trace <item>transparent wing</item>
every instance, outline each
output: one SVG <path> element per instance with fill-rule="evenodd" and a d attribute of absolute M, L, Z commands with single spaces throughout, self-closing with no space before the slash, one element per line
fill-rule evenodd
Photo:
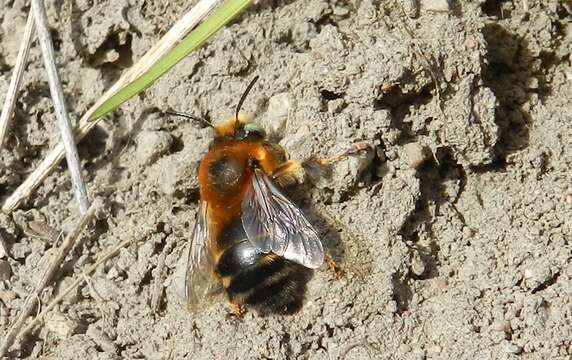
<path fill-rule="evenodd" d="M 216 296 L 222 293 L 222 288 L 214 279 L 212 275 L 213 267 L 209 246 L 209 237 L 208 226 L 207 207 L 205 202 L 201 202 L 199 210 L 197 214 L 189 249 L 186 276 L 186 287 L 187 303 L 190 310 L 194 312 L 213 303 Z"/>
<path fill-rule="evenodd" d="M 272 181 L 269 177 L 260 170 L 256 169 L 253 176 L 252 185 L 242 202 L 242 220 L 244 228 L 249 240 L 264 253 L 273 253 L 312 269 L 317 268 L 322 265 L 324 258 L 323 248 L 316 231 L 299 208 L 288 199 Z"/>

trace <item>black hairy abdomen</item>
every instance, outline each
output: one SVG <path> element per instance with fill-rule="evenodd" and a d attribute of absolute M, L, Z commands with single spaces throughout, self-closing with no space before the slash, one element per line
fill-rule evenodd
<path fill-rule="evenodd" d="M 281 314 L 290 314 L 299 310 L 302 306 L 306 290 L 306 285 L 313 272 L 303 266 L 281 257 L 271 254 L 264 254 L 259 251 L 248 241 L 241 222 L 237 221 L 229 226 L 221 233 L 222 237 L 234 237 L 235 241 L 223 252 L 216 266 L 216 271 L 221 277 L 230 279 L 225 285 L 228 297 L 233 302 L 245 305 L 256 310 L 261 315 L 276 313 Z"/>

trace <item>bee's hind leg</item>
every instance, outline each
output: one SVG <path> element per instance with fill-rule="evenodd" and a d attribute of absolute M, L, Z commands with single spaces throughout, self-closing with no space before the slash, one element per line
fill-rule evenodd
<path fill-rule="evenodd" d="M 333 272 L 337 280 L 341 278 L 345 275 L 345 271 L 336 263 L 330 255 L 325 255 L 324 259 L 324 263 L 325 263 L 327 269 Z"/>
<path fill-rule="evenodd" d="M 243 317 L 246 312 L 246 310 L 241 304 L 232 302 L 230 304 L 229 314 L 228 312 L 228 317 L 235 320 L 242 320 Z"/>

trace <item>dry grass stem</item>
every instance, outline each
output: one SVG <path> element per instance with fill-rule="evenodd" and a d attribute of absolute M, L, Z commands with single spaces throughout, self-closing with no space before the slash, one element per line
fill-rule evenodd
<path fill-rule="evenodd" d="M 162 39 L 147 52 L 136 64 L 126 71 L 114 85 L 104 93 L 100 99 L 84 114 L 80 120 L 77 128 L 74 133 L 74 137 L 76 142 L 80 141 L 90 130 L 96 126 L 98 121 L 89 121 L 90 116 L 94 113 L 97 108 L 111 97 L 119 90 L 146 71 L 159 59 L 179 41 L 207 15 L 215 6 L 219 0 L 202 0 L 188 12 L 164 35 Z M 21 201 L 29 196 L 32 192 L 58 164 L 64 156 L 64 146 L 59 142 L 39 165 L 5 202 L 2 207 L 2 211 L 7 213 L 12 211 L 19 205 Z"/>
<path fill-rule="evenodd" d="M 38 37 L 48 78 L 48 81 L 53 102 L 58 127 L 60 131 L 67 159 L 67 163 L 71 178 L 75 196 L 79 204 L 79 207 L 82 213 L 86 213 L 89 207 L 89 202 L 85 185 L 82 178 L 79 157 L 72 133 L 72 129 L 68 113 L 66 107 L 62 89 L 56 65 L 54 51 L 51 37 L 48 26 L 45 8 L 42 0 L 32 0 L 32 11 L 34 15 Z"/>
<path fill-rule="evenodd" d="M 95 263 L 86 269 L 83 274 L 64 290 L 45 307 L 17 336 L 18 339 L 22 339 L 40 323 L 49 311 L 50 311 L 66 297 L 69 293 L 75 289 L 85 281 L 87 277 L 84 275 L 91 275 L 99 266 L 118 254 L 121 249 L 129 245 L 133 241 L 129 239 L 118 244 L 105 254 Z"/>
<path fill-rule="evenodd" d="M 0 117 L 0 151 L 2 150 L 10 121 L 16 101 L 18 90 L 26 64 L 32 39 L 32 35 L 34 30 L 34 18 L 31 10 L 28 16 L 24 33 L 11 80 L 8 89 Z"/>
<path fill-rule="evenodd" d="M 5 257 L 9 254 L 7 249 L 8 249 L 7 245 L 0 232 L 0 259 L 4 258 Z"/>
<path fill-rule="evenodd" d="M 82 217 L 74 228 L 66 237 L 51 260 L 47 268 L 35 288 L 33 292 L 28 295 L 22 310 L 17 318 L 8 331 L 0 348 L 0 358 L 5 355 L 15 339 L 18 332 L 22 327 L 28 317 L 39 303 L 39 296 L 44 289 L 49 284 L 56 273 L 60 268 L 62 263 L 95 213 L 97 205 L 94 203 Z"/>

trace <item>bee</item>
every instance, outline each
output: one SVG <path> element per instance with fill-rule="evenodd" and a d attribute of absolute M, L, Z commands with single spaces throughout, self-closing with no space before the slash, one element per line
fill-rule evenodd
<path fill-rule="evenodd" d="M 283 187 L 293 184 L 303 170 L 302 162 L 288 159 L 286 151 L 279 145 L 268 141 L 264 129 L 249 118 L 238 114 L 240 108 L 257 77 L 248 86 L 237 107 L 235 116 L 214 127 L 214 137 L 207 152 L 201 159 L 198 173 L 200 200 L 194 228 L 190 242 L 186 279 L 186 291 L 188 306 L 193 311 L 198 310 L 216 294 L 226 293 L 231 305 L 231 314 L 240 317 L 245 308 L 251 308 L 261 315 L 274 314 L 290 314 L 299 310 L 302 306 L 307 284 L 314 270 L 324 264 L 324 250 L 317 232 L 301 210 L 284 194 Z"/>

